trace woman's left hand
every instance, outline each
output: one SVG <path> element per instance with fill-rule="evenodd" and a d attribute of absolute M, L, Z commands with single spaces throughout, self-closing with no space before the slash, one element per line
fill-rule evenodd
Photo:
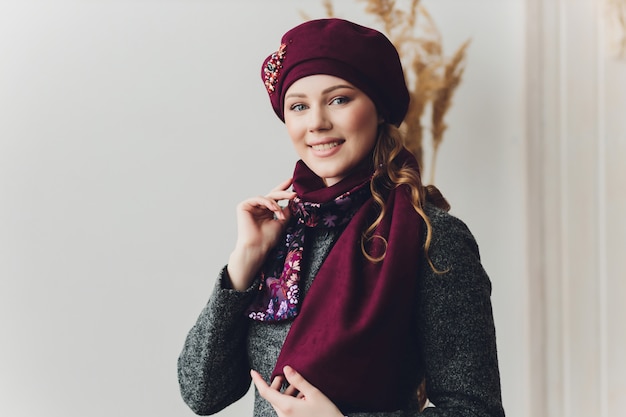
<path fill-rule="evenodd" d="M 270 403 L 280 417 L 343 417 L 341 411 L 319 390 L 307 381 L 297 372 L 293 368 L 286 366 L 283 370 L 289 386 L 284 393 L 280 393 L 282 378 L 278 377 L 273 381 L 271 386 L 266 383 L 259 373 L 253 370 L 251 372 L 252 379 L 260 395 Z"/>

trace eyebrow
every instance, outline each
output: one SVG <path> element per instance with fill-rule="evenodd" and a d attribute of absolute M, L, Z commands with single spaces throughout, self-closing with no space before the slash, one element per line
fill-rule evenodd
<path fill-rule="evenodd" d="M 322 94 L 326 94 L 338 89 L 345 88 L 352 89 L 352 90 L 356 89 L 352 86 L 343 84 L 338 84 L 340 85 L 335 85 L 327 88 L 322 91 Z M 306 95 L 301 93 L 291 93 L 287 95 L 286 94 L 285 99 L 292 97 L 294 97 L 301 98 L 306 97 Z"/>

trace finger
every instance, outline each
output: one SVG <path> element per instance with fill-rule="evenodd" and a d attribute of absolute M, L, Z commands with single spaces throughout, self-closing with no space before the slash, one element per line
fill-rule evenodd
<path fill-rule="evenodd" d="M 278 201 L 283 200 L 293 200 L 296 196 L 296 192 L 281 191 L 279 192 L 273 192 L 269 194 L 264 197 L 256 197 L 259 198 L 263 198 L 268 199 L 267 204 L 271 206 L 271 209 L 276 219 L 281 220 L 286 220 L 289 216 L 290 212 L 288 206 L 286 205 L 283 207 L 278 204 Z"/>
<path fill-rule="evenodd" d="M 273 379 L 271 384 L 270 386 L 271 388 L 276 390 L 280 390 L 284 381 L 284 379 L 282 376 L 278 376 Z"/>
<path fill-rule="evenodd" d="M 261 210 L 267 210 L 277 216 L 284 217 L 284 215 L 282 212 L 283 208 L 278 204 L 276 200 L 261 196 L 250 198 L 240 203 L 239 208 L 244 211 Z"/>
<path fill-rule="evenodd" d="M 278 201 L 285 200 L 289 200 L 293 199 L 296 195 L 296 193 L 292 191 L 287 191 L 281 190 L 283 191 L 272 191 L 265 196 L 267 198 L 274 199 L 272 200 Z"/>
<path fill-rule="evenodd" d="M 295 396 L 300 395 L 300 392 L 292 385 L 290 385 L 285 389 L 284 394 L 287 395 L 295 397 Z"/>
<path fill-rule="evenodd" d="M 317 388 L 310 383 L 299 373 L 289 366 L 285 366 L 283 369 L 286 378 L 290 385 L 290 388 L 293 387 L 301 393 L 304 397 L 310 397 L 318 392 Z"/>
<path fill-rule="evenodd" d="M 271 389 L 271 388 L 258 372 L 254 370 L 251 370 L 250 372 L 252 379 L 252 380 L 260 394 L 263 395 L 262 393 L 267 391 Z"/>
<path fill-rule="evenodd" d="M 283 394 L 269 386 L 257 371 L 252 370 L 250 371 L 252 380 L 255 385 L 260 396 L 267 400 L 271 404 L 275 406 L 280 406 L 284 404 L 284 402 L 291 398 L 288 396 Z"/>
<path fill-rule="evenodd" d="M 288 189 L 292 184 L 292 178 L 290 178 L 282 182 L 277 186 L 271 190 L 272 192 L 275 191 L 284 191 Z"/>

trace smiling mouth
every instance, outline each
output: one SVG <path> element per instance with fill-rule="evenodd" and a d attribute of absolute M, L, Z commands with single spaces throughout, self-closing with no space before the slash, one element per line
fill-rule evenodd
<path fill-rule="evenodd" d="M 340 145 L 342 142 L 340 141 L 336 141 L 338 142 L 333 142 L 315 145 L 311 145 L 311 149 L 318 151 L 329 150 Z"/>

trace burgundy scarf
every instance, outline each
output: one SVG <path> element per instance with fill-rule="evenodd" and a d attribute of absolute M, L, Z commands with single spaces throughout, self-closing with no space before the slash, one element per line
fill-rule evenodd
<path fill-rule="evenodd" d="M 376 216 L 372 198 L 369 194 L 369 183 L 373 170 L 369 167 L 361 169 L 332 187 L 327 187 L 301 160 L 296 166 L 293 187 L 299 198 L 291 207 L 295 220 L 286 230 L 283 244 L 278 246 L 262 269 L 263 284 L 258 299 L 251 310 L 251 318 L 258 320 L 281 320 L 296 316 L 281 351 L 272 377 L 282 374 L 284 365 L 290 365 L 327 396 L 344 412 L 390 411 L 404 408 L 416 389 L 418 368 L 418 355 L 414 329 L 415 297 L 418 269 L 422 251 L 422 220 L 412 207 L 408 188 L 403 186 L 390 190 L 386 198 L 386 215 L 375 231 L 375 235 L 385 238 L 387 245 L 379 238 L 374 238 L 368 246 L 368 254 L 375 256 L 385 253 L 384 259 L 376 264 L 367 260 L 361 250 L 361 234 Z M 303 202 L 334 213 L 346 199 L 355 203 L 346 213 L 347 225 L 319 270 L 303 302 L 299 304 L 298 290 L 299 268 L 302 253 L 294 241 L 303 242 L 294 233 L 303 233 L 307 223 Z M 408 164 L 417 169 L 417 162 L 407 150 L 396 160 L 400 164 Z"/>

